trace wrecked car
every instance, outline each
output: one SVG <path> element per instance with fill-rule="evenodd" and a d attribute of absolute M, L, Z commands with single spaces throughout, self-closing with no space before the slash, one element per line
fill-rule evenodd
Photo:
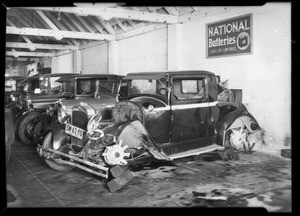
<path fill-rule="evenodd" d="M 24 80 L 24 77 L 20 76 L 6 76 L 5 79 L 5 88 L 4 105 L 6 106 L 11 103 L 16 103 L 19 99 L 20 96 L 26 92 L 23 91 L 23 87 L 20 81 Z"/>
<path fill-rule="evenodd" d="M 87 103 L 93 105 L 97 109 L 103 109 L 103 107 L 111 107 L 116 103 L 120 86 L 122 76 L 115 75 L 111 74 L 88 74 L 84 75 L 78 75 L 70 77 L 63 77 L 56 81 L 61 82 L 72 84 L 74 95 L 73 99 L 63 100 L 59 100 L 55 103 L 47 106 L 46 111 L 39 116 L 33 120 L 31 124 L 35 125 L 32 131 L 32 135 L 35 144 L 41 144 L 48 126 L 52 123 L 58 120 L 59 121 L 64 118 L 65 115 L 71 115 L 71 107 L 72 107 L 81 103 Z M 107 114 L 101 113 L 105 116 Z M 98 107 L 99 104 L 101 108 Z"/>
<path fill-rule="evenodd" d="M 74 94 L 70 91 L 64 91 L 62 82 L 55 82 L 62 77 L 69 76 L 75 76 L 75 74 L 60 73 L 62 74 L 46 74 L 34 75 L 26 78 L 22 81 L 25 86 L 23 90 L 26 91 L 26 95 L 20 98 L 20 100 L 14 106 L 10 107 L 15 110 L 14 115 L 15 122 L 14 123 L 16 134 L 21 142 L 26 145 L 32 145 L 33 143 L 32 131 L 34 128 L 34 124 L 31 124 L 33 120 L 38 116 L 42 114 L 46 109 L 47 105 L 55 103 L 58 99 L 63 98 L 72 98 Z"/>
<path fill-rule="evenodd" d="M 189 156 L 196 156 L 207 152 L 226 149 L 251 150 L 254 146 L 258 139 L 250 139 L 262 130 L 253 116 L 242 106 L 241 97 L 218 101 L 218 95 L 223 92 L 218 89 L 219 85 L 215 74 L 207 71 L 177 71 L 175 72 L 157 72 L 131 73 L 124 77 L 122 83 L 122 92 L 126 92 L 125 100 L 118 102 L 115 106 L 108 109 L 100 107 L 96 108 L 86 103 L 81 103 L 73 107 L 71 117 L 62 118 L 60 127 L 53 127 L 44 138 L 42 145 L 38 146 L 39 155 L 43 157 L 50 167 L 57 170 L 66 170 L 77 167 L 107 179 L 114 178 L 107 185 L 119 185 L 115 187 L 109 187 L 112 192 L 120 188 L 130 180 L 126 171 L 124 176 L 112 175 L 117 167 L 125 167 L 132 163 L 136 163 L 146 157 L 152 157 L 158 160 L 170 161 Z M 230 93 L 232 98 L 236 95 L 226 90 L 225 94 Z M 105 112 L 111 112 L 109 117 L 105 116 Z M 60 112 L 65 112 L 63 108 Z"/>

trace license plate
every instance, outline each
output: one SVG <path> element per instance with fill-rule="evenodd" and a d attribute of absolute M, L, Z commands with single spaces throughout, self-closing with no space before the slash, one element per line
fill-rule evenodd
<path fill-rule="evenodd" d="M 67 123 L 65 125 L 65 131 L 66 133 L 79 139 L 82 139 L 83 138 L 83 134 L 84 130 L 82 130 L 82 129 L 75 126 L 71 125 Z"/>

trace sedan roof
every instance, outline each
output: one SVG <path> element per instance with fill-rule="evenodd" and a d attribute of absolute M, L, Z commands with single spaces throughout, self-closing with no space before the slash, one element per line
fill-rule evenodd
<path fill-rule="evenodd" d="M 187 70 L 183 71 L 168 71 L 150 72 L 140 72 L 130 73 L 122 79 L 159 79 L 159 78 L 167 76 L 167 75 L 172 76 L 179 76 L 177 75 L 183 76 L 202 75 L 216 75 L 213 73 L 208 71 L 200 70 Z"/>

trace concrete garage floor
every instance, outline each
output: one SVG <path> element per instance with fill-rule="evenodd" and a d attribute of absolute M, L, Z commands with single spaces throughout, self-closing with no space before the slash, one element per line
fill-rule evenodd
<path fill-rule="evenodd" d="M 7 202 L 8 208 L 13 207 L 263 207 L 270 212 L 291 212 L 291 160 L 285 158 L 268 155 L 260 152 L 247 153 L 239 153 L 240 160 L 236 161 L 222 161 L 215 152 L 203 155 L 195 160 L 191 158 L 182 159 L 171 163 L 153 164 L 143 167 L 135 167 L 131 169 L 134 177 L 124 188 L 111 194 L 102 182 L 101 178 L 76 168 L 66 172 L 60 172 L 50 169 L 37 154 L 35 148 L 25 146 L 16 140 L 12 146 L 12 155 L 6 169 L 7 185 Z"/>

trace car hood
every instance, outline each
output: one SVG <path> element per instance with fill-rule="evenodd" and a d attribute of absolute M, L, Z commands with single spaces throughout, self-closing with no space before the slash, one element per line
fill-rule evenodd
<path fill-rule="evenodd" d="M 60 103 L 65 106 L 67 113 L 71 113 L 73 105 L 74 106 L 76 106 L 81 104 L 82 103 L 86 103 L 93 107 L 96 111 L 97 110 L 105 108 L 110 108 L 115 106 L 116 102 L 116 101 L 115 97 L 108 95 L 101 95 L 100 98 L 82 98 L 74 100 L 64 100 Z"/>

